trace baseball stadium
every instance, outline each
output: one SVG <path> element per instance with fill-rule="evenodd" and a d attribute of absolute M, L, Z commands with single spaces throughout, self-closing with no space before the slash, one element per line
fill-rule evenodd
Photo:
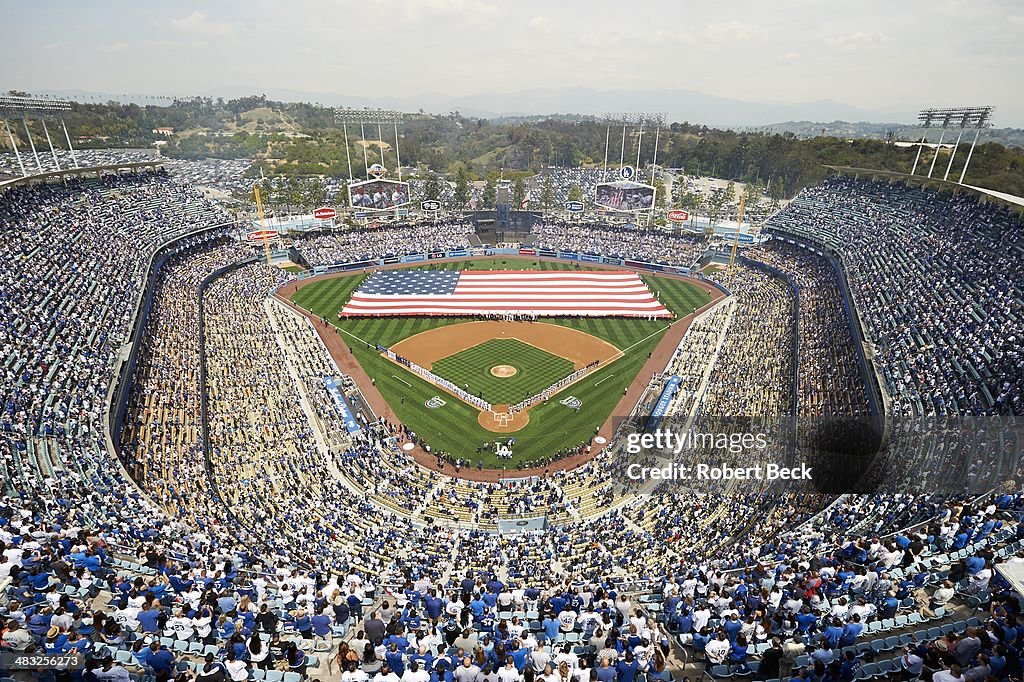
<path fill-rule="evenodd" d="M 928 62 L 886 34 L 842 34 L 813 16 L 796 17 L 823 37 L 782 53 L 777 79 L 802 92 L 808 79 L 785 80 L 809 58 L 850 86 L 850 123 L 829 116 L 832 95 L 766 93 L 763 101 L 676 99 L 677 90 L 530 89 L 486 96 L 300 95 L 303 70 L 262 70 L 289 98 L 206 88 L 211 68 L 230 75 L 260 40 L 301 25 L 314 45 L 334 8 L 278 13 L 274 32 L 217 8 L 154 7 L 152 20 L 100 2 L 101 27 L 77 8 L 52 23 L 53 48 L 12 34 L 12 53 L 32 55 L 9 79 L 36 85 L 0 96 L 0 671 L 0 682 L 677 682 L 693 680 L 1011 682 L 1024 675 L 1024 147 L 1018 93 L 961 80 L 963 93 L 991 94 L 1000 106 L 917 106 L 918 86 L 891 95 L 858 60 L 898 50 L 908 70 Z M 451 22 L 481 51 L 469 71 L 525 79 L 525 47 L 544 55 L 565 39 L 554 6 L 538 13 L 483 3 L 417 3 L 389 17 L 401 61 L 423 59 L 402 35 L 445 36 Z M 779 40 L 767 15 L 757 31 L 700 7 L 692 38 L 726 61 L 716 42 L 725 30 L 738 52 Z M 86 69 L 128 94 L 133 70 L 211 95 L 159 96 L 45 90 L 76 75 L 92 88 Z M 303 57 L 315 73 L 352 72 L 363 36 L 352 30 L 341 56 Z M 1005 50 L 1007 63 L 1021 62 L 1013 38 L 976 44 L 959 32 L 951 51 Z M 917 1 L 923 17 L 885 29 L 893 36 L 951 29 Z M 367 53 L 401 87 L 404 78 L 376 43 Z M 666 110 L 597 113 L 629 98 Z M 27 26 L 44 19 L 28 4 L 7 13 Z M 167 40 L 132 40 L 148 22 L 158 22 Z M 524 31 L 512 61 L 501 40 L 512 29 Z M 594 63 L 611 85 L 623 64 Z M 60 50 L 80 44 L 80 65 Z M 676 82 L 650 64 L 647 78 Z"/>

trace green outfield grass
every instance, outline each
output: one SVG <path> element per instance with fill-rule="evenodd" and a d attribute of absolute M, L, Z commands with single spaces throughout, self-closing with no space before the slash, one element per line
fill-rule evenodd
<path fill-rule="evenodd" d="M 295 303 L 334 324 L 397 416 L 434 448 L 477 462 L 482 460 L 485 467 L 513 467 L 519 463 L 529 464 L 589 440 L 614 408 L 668 328 L 670 322 L 617 318 L 552 318 L 545 321 L 583 331 L 605 340 L 623 351 L 625 355 L 558 394 L 556 399 L 529 410 L 529 424 L 515 433 L 514 460 L 497 460 L 491 451 L 476 452 L 479 446 L 502 438 L 482 427 L 477 420 L 478 410 L 444 393 L 445 406 L 437 409 L 426 409 L 425 402 L 442 391 L 375 352 L 374 344 L 391 345 L 420 332 L 468 321 L 464 318 L 416 317 L 370 318 L 338 320 L 337 313 L 366 276 L 359 274 L 321 280 L 303 287 L 292 297 Z M 643 274 L 644 281 L 679 318 L 710 302 L 709 294 L 687 281 Z M 576 269 L 574 264 L 511 258 L 494 258 L 424 266 L 416 263 L 409 266 L 424 269 L 520 269 L 559 270 Z M 578 412 L 558 402 L 571 395 L 583 401 Z"/>
<path fill-rule="evenodd" d="M 431 371 L 493 404 L 514 404 L 541 391 L 563 377 L 573 372 L 574 366 L 572 362 L 515 339 L 493 339 L 432 363 Z M 499 364 L 510 365 L 518 370 L 514 376 L 501 378 L 491 374 L 491 368 Z"/>

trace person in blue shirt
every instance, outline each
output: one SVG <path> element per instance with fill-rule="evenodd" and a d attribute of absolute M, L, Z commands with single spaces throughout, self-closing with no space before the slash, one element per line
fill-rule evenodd
<path fill-rule="evenodd" d="M 151 653 L 147 658 L 146 662 L 153 670 L 157 677 L 157 680 L 166 680 L 172 677 L 176 663 L 173 653 L 166 648 L 161 647 L 160 643 L 155 641 L 150 646 Z"/>
<path fill-rule="evenodd" d="M 332 633 L 332 618 L 324 613 L 324 607 L 320 607 L 315 615 L 310 619 L 314 636 L 320 639 L 327 639 Z"/>
<path fill-rule="evenodd" d="M 468 570 L 460 584 L 462 594 L 466 596 L 472 595 L 476 584 L 471 571 Z"/>
<path fill-rule="evenodd" d="M 829 642 L 830 646 L 834 648 L 838 646 L 843 633 L 842 623 L 839 618 L 834 618 L 822 633 L 822 638 Z"/>
<path fill-rule="evenodd" d="M 743 626 L 742 622 L 739 621 L 738 616 L 734 611 L 722 626 L 726 633 L 730 644 L 734 644 Z"/>
<path fill-rule="evenodd" d="M 420 592 L 414 588 L 414 584 L 410 581 L 408 581 L 405 587 L 404 592 L 410 610 L 411 610 L 419 606 L 422 596 Z"/>
<path fill-rule="evenodd" d="M 363 603 L 362 599 L 353 589 L 346 598 L 350 613 L 357 621 L 362 620 L 363 614 Z"/>
<path fill-rule="evenodd" d="M 730 666 L 745 666 L 748 658 L 748 646 L 747 639 L 740 633 L 731 644 L 730 652 L 728 661 Z"/>
<path fill-rule="evenodd" d="M 560 625 L 555 612 L 550 612 L 541 623 L 544 631 L 544 636 L 547 641 L 554 642 L 558 635 L 560 627 Z"/>
<path fill-rule="evenodd" d="M 615 668 L 618 682 L 634 682 L 638 668 L 638 664 L 634 658 L 632 652 L 627 651 L 623 659 L 616 664 Z"/>
<path fill-rule="evenodd" d="M 417 652 L 409 655 L 408 659 L 410 663 L 416 661 L 421 669 L 427 671 L 432 670 L 433 666 L 434 658 L 431 652 L 425 646 L 420 645 Z"/>
<path fill-rule="evenodd" d="M 430 589 L 427 596 L 424 601 L 424 605 L 427 615 L 434 624 L 437 624 L 444 607 L 444 603 L 442 599 L 437 596 L 435 589 Z"/>
<path fill-rule="evenodd" d="M 616 682 L 617 670 L 610 665 L 611 663 L 607 658 L 603 658 L 596 669 L 596 673 L 598 682 Z"/>
<path fill-rule="evenodd" d="M 683 634 L 691 632 L 693 627 L 693 619 L 689 609 L 683 608 L 677 615 L 675 621 L 676 632 Z"/>
<path fill-rule="evenodd" d="M 711 636 L 706 627 L 700 629 L 700 631 L 694 634 L 692 644 L 696 659 L 698 660 L 702 659 L 707 643 L 711 640 Z"/>
<path fill-rule="evenodd" d="M 138 614 L 137 618 L 140 623 L 142 631 L 151 634 L 156 634 L 160 631 L 158 623 L 160 616 L 161 610 L 151 605 Z"/>
<path fill-rule="evenodd" d="M 430 682 L 454 682 L 453 673 L 443 665 L 438 665 L 431 671 Z"/>
<path fill-rule="evenodd" d="M 484 611 L 488 606 L 479 593 L 477 593 L 469 603 L 469 607 L 474 616 L 478 617 L 482 615 Z"/>
<path fill-rule="evenodd" d="M 800 632 L 806 636 L 812 632 L 812 628 L 816 625 L 817 619 L 810 611 L 809 607 L 804 606 L 796 617 L 797 627 Z"/>
<path fill-rule="evenodd" d="M 516 668 L 521 674 L 525 668 L 529 652 L 526 647 L 520 646 L 518 640 L 514 640 L 511 649 L 511 654 Z"/>
<path fill-rule="evenodd" d="M 397 645 L 400 651 L 405 652 L 410 646 L 410 640 L 406 637 L 404 629 L 398 627 L 394 632 L 385 639 L 385 645 L 389 646 L 393 643 Z"/>
<path fill-rule="evenodd" d="M 495 626 L 495 618 L 490 609 L 486 609 L 479 619 L 480 629 L 486 632 L 490 632 L 494 630 Z"/>
<path fill-rule="evenodd" d="M 971 576 L 976 574 L 984 568 L 985 564 L 985 560 L 982 556 L 974 555 L 966 558 L 964 561 L 964 570 L 967 576 Z"/>
<path fill-rule="evenodd" d="M 236 610 L 237 603 L 233 596 L 226 593 L 217 598 L 217 605 L 220 613 L 229 613 Z"/>
<path fill-rule="evenodd" d="M 569 598 L 568 603 L 569 608 L 578 613 L 579 613 L 583 605 L 583 600 L 579 593 L 579 589 L 574 587 L 572 593 Z"/>
<path fill-rule="evenodd" d="M 294 626 L 303 639 L 312 639 L 312 620 L 309 614 L 304 609 L 300 609 L 292 614 L 294 619 Z"/>
<path fill-rule="evenodd" d="M 842 635 L 839 641 L 839 647 L 846 647 L 856 644 L 857 640 L 863 629 L 863 626 L 860 621 L 860 615 L 855 613 L 852 616 L 850 621 L 844 626 Z"/>
<path fill-rule="evenodd" d="M 896 596 L 896 592 L 890 590 L 882 601 L 879 610 L 879 617 L 884 618 L 890 618 L 894 617 L 898 610 L 900 602 Z"/>
<path fill-rule="evenodd" d="M 405 672 L 404 655 L 404 651 L 399 651 L 397 642 L 392 642 L 385 654 L 385 662 L 394 673 L 400 678 Z"/>

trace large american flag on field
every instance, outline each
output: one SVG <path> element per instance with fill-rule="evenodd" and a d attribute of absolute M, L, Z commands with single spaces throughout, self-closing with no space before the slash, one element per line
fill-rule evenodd
<path fill-rule="evenodd" d="M 487 271 L 415 270 L 379 271 L 372 274 L 362 283 L 339 313 L 339 317 L 356 316 L 450 315 L 455 316 L 606 316 L 666 318 L 672 315 L 652 293 L 636 273 L 628 271 Z"/>

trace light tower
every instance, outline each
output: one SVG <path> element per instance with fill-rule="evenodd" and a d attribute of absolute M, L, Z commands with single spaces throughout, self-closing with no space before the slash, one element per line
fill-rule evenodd
<path fill-rule="evenodd" d="M 982 128 L 991 127 L 991 117 L 995 107 L 989 106 L 979 107 L 953 107 L 925 109 L 919 112 L 918 119 L 925 132 L 920 141 L 911 174 L 915 175 L 923 146 L 926 140 L 928 129 L 939 126 L 942 132 L 929 168 L 928 178 L 932 177 L 940 149 L 947 129 L 958 128 L 958 134 L 943 179 L 947 181 L 964 130 L 974 128 L 976 132 L 958 182 L 962 184 Z"/>
<path fill-rule="evenodd" d="M 349 125 L 358 125 L 360 130 L 360 139 L 363 144 L 364 168 L 369 179 L 369 166 L 365 132 L 365 125 L 377 125 L 380 147 L 381 165 L 386 166 L 384 159 L 382 132 L 382 126 L 390 124 L 394 129 L 397 177 L 401 182 L 401 167 L 399 145 L 398 124 L 403 121 L 403 114 L 399 111 L 380 109 L 370 109 L 336 108 L 334 113 L 335 117 L 335 122 L 342 125 L 344 132 L 350 183 L 355 179 L 352 168 L 348 130 Z"/>
<path fill-rule="evenodd" d="M 64 131 L 74 167 L 79 168 L 77 156 L 71 142 L 62 114 L 71 109 L 71 100 L 46 97 L 7 95 L 0 95 L 0 113 L 4 120 L 4 126 L 16 157 L 23 177 L 28 175 L 7 118 L 20 116 L 31 148 L 38 172 L 43 172 L 42 165 L 28 126 L 29 117 L 33 115 L 41 120 L 44 132 L 56 169 L 62 170 L 44 118 L 49 114 L 57 117 Z"/>

